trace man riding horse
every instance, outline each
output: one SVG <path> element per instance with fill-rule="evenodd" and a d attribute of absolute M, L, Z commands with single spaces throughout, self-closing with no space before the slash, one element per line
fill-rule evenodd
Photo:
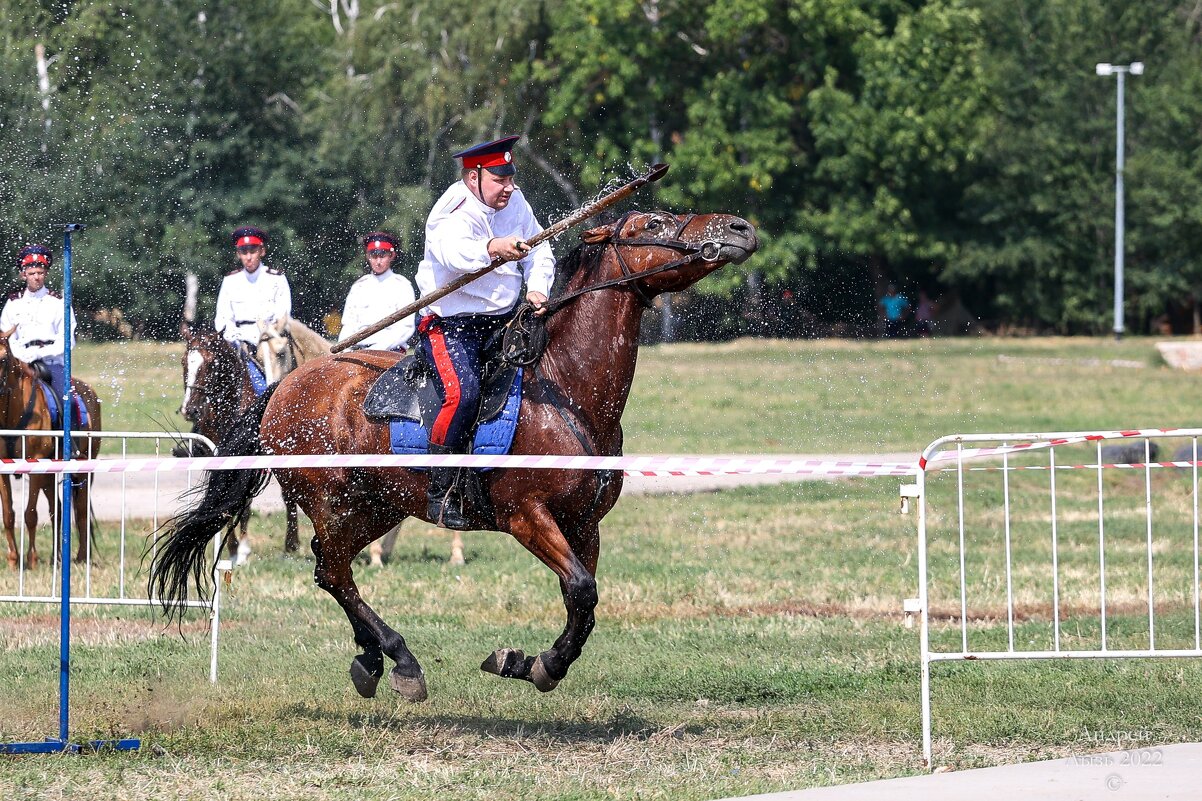
<path fill-rule="evenodd" d="M 61 408 L 65 396 L 64 337 L 64 310 L 62 296 L 46 287 L 46 276 L 53 260 L 50 248 L 40 244 L 31 244 L 22 248 L 18 255 L 18 266 L 24 287 L 10 294 L 0 314 L 0 332 L 14 330 L 8 343 L 13 356 L 37 369 L 42 368 Z M 76 318 L 73 313 L 71 337 L 74 344 Z"/>
<path fill-rule="evenodd" d="M 247 226 L 233 230 L 231 237 L 240 263 L 239 267 L 224 277 L 218 294 L 213 328 L 244 355 L 250 364 L 261 337 L 259 321 L 271 322 L 291 317 L 291 293 L 288 281 L 282 270 L 266 267 L 263 263 L 268 238 L 266 233 L 258 228 Z"/>
<path fill-rule="evenodd" d="M 429 432 L 429 453 L 436 455 L 466 453 L 480 402 L 481 368 L 488 360 L 487 348 L 511 318 L 525 282 L 526 300 L 538 307 L 546 303 L 555 275 L 555 258 L 547 241 L 531 249 L 525 242 L 543 230 L 526 199 L 515 183 L 511 149 L 519 136 L 510 136 L 453 154 L 462 162 L 461 180 L 449 187 L 435 204 L 427 220 L 424 256 L 415 277 L 424 297 L 465 274 L 487 268 L 497 257 L 511 261 L 421 309 L 417 355 L 436 378 L 442 405 Z M 456 468 L 438 467 L 432 468 L 427 500 L 429 519 L 450 530 L 470 527 L 455 482 Z"/>

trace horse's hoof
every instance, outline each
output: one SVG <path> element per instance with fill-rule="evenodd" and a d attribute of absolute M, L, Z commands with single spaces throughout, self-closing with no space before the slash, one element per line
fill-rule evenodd
<path fill-rule="evenodd" d="M 357 692 L 364 698 L 371 698 L 375 697 L 378 684 L 380 677 L 372 674 L 356 657 L 352 662 L 350 670 L 350 677 Z"/>
<path fill-rule="evenodd" d="M 538 655 L 534 660 L 530 668 L 529 679 L 539 691 L 545 693 L 554 690 L 560 682 L 560 680 L 552 678 L 549 674 L 544 663 L 542 655 Z"/>
<path fill-rule="evenodd" d="M 409 677 L 398 672 L 398 668 L 394 667 L 389 674 L 389 684 L 391 688 L 407 700 L 416 703 L 425 701 L 428 696 L 426 683 L 423 675 L 419 673 L 418 677 Z"/>
<path fill-rule="evenodd" d="M 497 650 L 483 661 L 480 667 L 482 671 L 490 673 L 507 678 L 526 678 L 528 674 L 524 652 L 517 649 L 503 648 Z"/>

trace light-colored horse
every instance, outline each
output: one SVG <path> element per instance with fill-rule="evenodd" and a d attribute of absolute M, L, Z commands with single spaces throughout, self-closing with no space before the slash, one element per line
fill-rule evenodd
<path fill-rule="evenodd" d="M 276 383 L 300 365 L 331 352 L 331 343 L 296 319 L 284 318 L 273 322 L 259 321 L 260 337 L 257 350 L 258 361 L 263 367 L 267 384 Z"/>
<path fill-rule="evenodd" d="M 263 366 L 265 379 L 269 385 L 278 381 L 306 362 L 331 353 L 331 343 L 316 332 L 295 319 L 285 318 L 274 322 L 259 321 L 260 337 L 257 352 L 258 361 Z M 384 559 L 391 556 L 400 525 L 369 545 L 370 565 L 381 566 Z M 459 531 L 454 531 L 450 565 L 465 565 L 462 539 Z"/>

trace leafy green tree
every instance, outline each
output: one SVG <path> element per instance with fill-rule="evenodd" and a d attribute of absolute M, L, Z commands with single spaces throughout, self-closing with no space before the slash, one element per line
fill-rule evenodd
<path fill-rule="evenodd" d="M 758 226 L 765 244 L 748 276 L 754 289 L 759 277 L 816 294 L 816 273 L 871 260 L 882 274 L 887 264 L 944 259 L 954 248 L 954 233 L 944 217 L 963 189 L 957 170 L 976 155 L 981 131 L 980 32 L 976 14 L 956 2 L 848 2 L 725 0 L 708 4 L 585 0 L 568 5 L 550 43 L 550 57 L 541 74 L 554 87 L 544 123 L 566 130 L 561 156 L 588 165 L 595 180 L 627 163 L 664 156 L 674 164 L 673 178 L 660 191 L 666 201 L 678 207 L 739 212 Z M 729 291 L 745 276 L 732 271 L 698 289 Z"/>
<path fill-rule="evenodd" d="M 1166 302 L 1197 287 L 1199 275 L 1186 240 L 1197 232 L 1198 164 L 1189 155 L 1198 151 L 1197 18 L 1169 3 L 1132 5 L 1111 0 L 1030 2 L 976 1 L 990 35 L 986 77 L 993 100 L 988 143 L 973 171 L 973 183 L 958 221 L 964 246 L 942 276 L 947 283 L 976 299 L 974 309 L 983 316 L 1071 333 L 1108 331 L 1112 324 L 1113 287 L 1115 102 L 1114 78 L 1097 78 L 1093 68 L 1097 62 L 1127 63 L 1144 57 L 1149 63 L 1148 74 L 1127 81 L 1127 307 L 1145 319 L 1163 309 Z"/>

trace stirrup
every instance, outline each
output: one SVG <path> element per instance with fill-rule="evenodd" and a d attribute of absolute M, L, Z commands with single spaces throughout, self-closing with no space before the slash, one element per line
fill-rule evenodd
<path fill-rule="evenodd" d="M 463 531 L 470 530 L 470 524 L 459 509 L 457 503 L 449 503 L 434 499 L 428 500 L 427 515 L 434 524 L 445 529 Z"/>

